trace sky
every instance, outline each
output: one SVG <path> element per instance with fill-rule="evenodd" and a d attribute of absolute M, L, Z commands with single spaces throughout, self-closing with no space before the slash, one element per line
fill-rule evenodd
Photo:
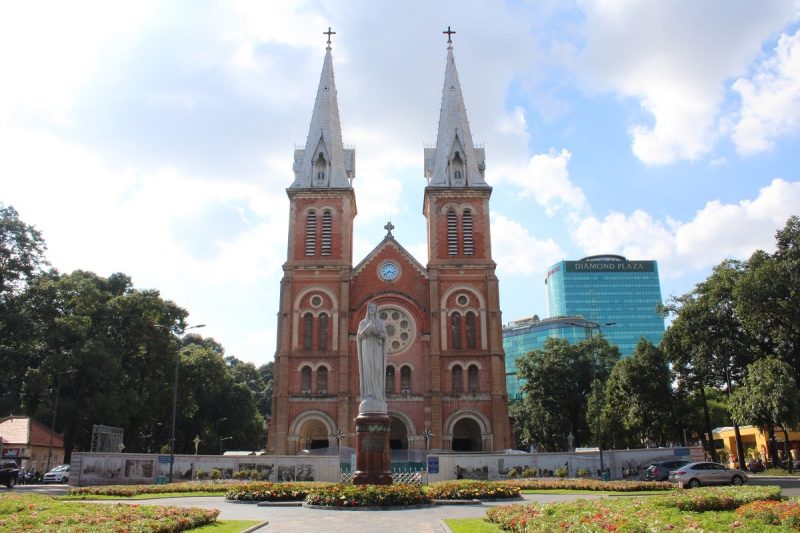
<path fill-rule="evenodd" d="M 279 284 L 286 255 L 288 199 L 294 148 L 306 139 L 326 46 L 323 31 L 333 28 L 333 57 L 344 142 L 356 147 L 355 265 L 381 240 L 391 217 L 396 240 L 426 264 L 423 147 L 435 143 L 446 56 L 445 28 L 452 27 L 454 52 L 474 141 L 486 147 L 486 181 L 493 187 L 491 229 L 504 323 L 535 314 L 547 316 L 543 276 L 552 263 L 604 252 L 659 261 L 663 298 L 688 292 L 725 258 L 745 259 L 757 249 L 774 250 L 774 233 L 800 210 L 800 1 L 697 0 L 453 1 L 254 1 L 16 2 L 0 0 L 0 203 L 16 207 L 22 219 L 44 233 L 50 263 L 64 273 L 83 268 L 105 276 L 125 272 L 139 289 L 155 289 L 190 312 L 189 324 L 207 324 L 202 333 L 222 343 L 228 354 L 259 365 L 274 359 Z"/>

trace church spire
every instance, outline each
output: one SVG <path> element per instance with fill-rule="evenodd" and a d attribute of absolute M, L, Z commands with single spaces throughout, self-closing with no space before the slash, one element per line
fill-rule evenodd
<path fill-rule="evenodd" d="M 488 187 L 484 180 L 485 162 L 484 149 L 474 147 L 453 54 L 452 35 L 456 33 L 449 28 L 444 32 L 448 37 L 447 57 L 436 147 L 425 149 L 425 174 L 430 186 L 443 187 Z"/>
<path fill-rule="evenodd" d="M 329 27 L 327 32 L 322 33 L 327 36 L 327 47 L 307 140 L 304 148 L 295 150 L 294 166 L 295 178 L 291 188 L 352 188 L 351 181 L 355 175 L 355 150 L 345 149 L 343 145 L 332 60 L 331 35 L 335 34 Z"/>

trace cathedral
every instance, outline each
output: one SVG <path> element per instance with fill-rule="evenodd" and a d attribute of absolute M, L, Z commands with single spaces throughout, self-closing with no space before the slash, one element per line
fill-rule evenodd
<path fill-rule="evenodd" d="M 491 251 L 489 200 L 493 189 L 485 182 L 485 150 L 474 146 L 455 64 L 450 28 L 436 147 L 424 149 L 423 213 L 427 220 L 428 265 L 420 264 L 393 236 L 391 222 L 385 226 L 386 236 L 366 257 L 353 264 L 353 223 L 356 216 L 355 150 L 343 145 L 329 33 L 325 57 L 306 144 L 294 153 L 294 180 L 287 192 L 290 205 L 287 258 L 281 283 L 274 387 L 268 449 L 271 454 L 295 454 L 305 449 L 355 445 L 355 423 L 360 397 L 356 342 L 357 327 L 371 301 L 376 303 L 389 337 L 385 389 L 391 428 L 390 447 L 397 450 L 500 451 L 511 446 L 498 283 Z"/>

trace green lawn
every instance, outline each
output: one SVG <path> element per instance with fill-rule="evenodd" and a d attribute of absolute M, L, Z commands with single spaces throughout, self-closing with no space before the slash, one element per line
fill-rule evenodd
<path fill-rule="evenodd" d="M 451 530 L 455 533 L 506 533 L 498 526 L 488 522 L 481 518 L 472 518 L 470 519 L 445 519 L 444 521 Z"/>
<path fill-rule="evenodd" d="M 223 520 L 190 530 L 193 533 L 240 533 L 251 527 L 261 523 L 260 521 L 248 520 Z"/>

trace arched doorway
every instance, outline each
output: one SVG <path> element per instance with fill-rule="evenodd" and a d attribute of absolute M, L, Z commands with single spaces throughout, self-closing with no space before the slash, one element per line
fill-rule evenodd
<path fill-rule="evenodd" d="M 453 427 L 452 440 L 452 451 L 466 451 L 468 452 L 482 451 L 482 440 L 480 427 L 477 421 L 469 417 L 465 417 L 457 421 Z"/>
<path fill-rule="evenodd" d="M 390 450 L 403 450 L 408 449 L 408 431 L 404 422 L 398 418 L 392 416 L 390 419 Z"/>
<path fill-rule="evenodd" d="M 310 419 L 304 423 L 299 432 L 301 449 L 314 449 L 325 448 L 329 446 L 329 441 L 327 428 L 322 421 L 315 419 Z"/>

